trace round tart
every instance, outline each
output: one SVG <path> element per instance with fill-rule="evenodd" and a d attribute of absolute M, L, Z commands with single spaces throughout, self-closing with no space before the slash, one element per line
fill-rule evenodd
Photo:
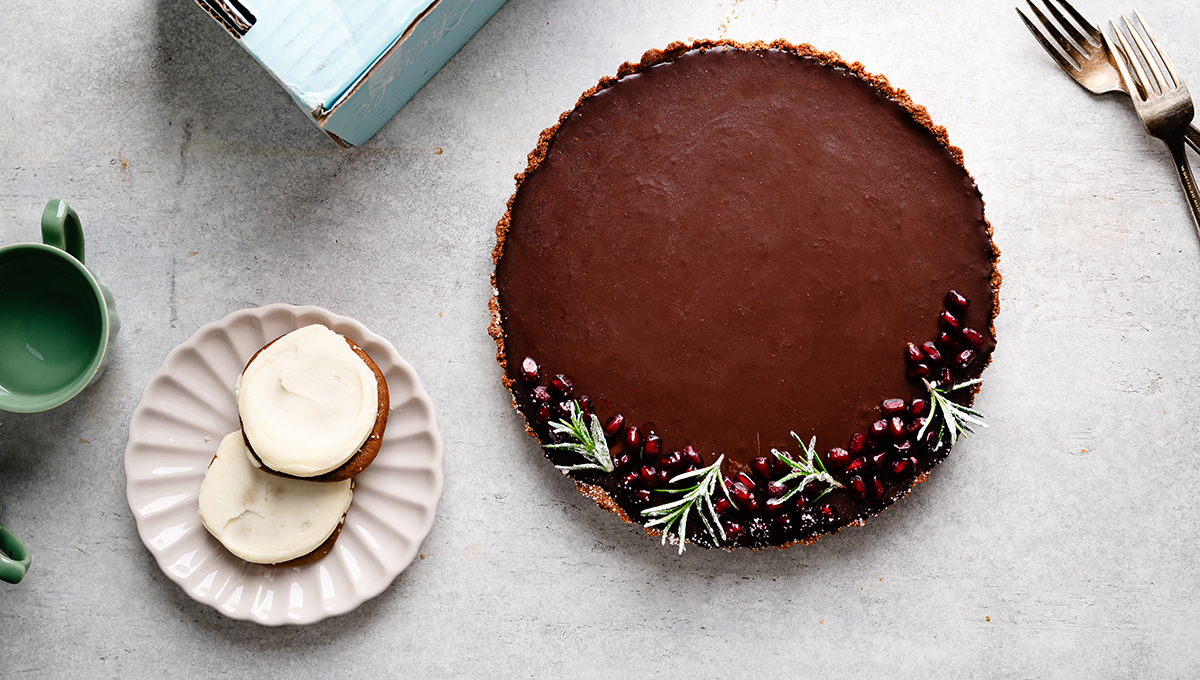
<path fill-rule="evenodd" d="M 497 228 L 492 333 L 515 406 L 549 458 L 602 506 L 674 542 L 733 548 L 805 543 L 880 512 L 923 480 L 979 415 L 968 408 L 995 345 L 993 320 L 998 310 L 997 256 L 980 194 L 942 128 L 888 80 L 806 45 L 701 41 L 649 52 L 584 94 L 540 139 Z"/>
<path fill-rule="evenodd" d="M 378 454 L 388 416 L 389 398 L 386 382 L 380 369 L 357 344 L 322 325 L 315 324 L 287 333 L 264 346 L 250 359 L 237 382 L 235 395 L 246 446 L 254 461 L 270 473 L 313 481 L 331 482 L 349 479 L 364 470 Z"/>
<path fill-rule="evenodd" d="M 199 515 L 206 529 L 235 556 L 252 563 L 276 566 L 298 566 L 315 561 L 330 551 L 338 536 L 352 497 L 352 479 L 336 483 L 321 483 L 267 474 L 251 463 L 241 432 L 234 432 L 224 437 L 205 474 L 199 496 Z"/>

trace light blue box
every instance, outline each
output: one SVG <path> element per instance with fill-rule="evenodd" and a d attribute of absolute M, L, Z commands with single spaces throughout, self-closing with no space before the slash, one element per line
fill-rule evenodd
<path fill-rule="evenodd" d="M 498 10 L 505 0 L 195 0 L 278 80 L 313 122 L 343 147 L 362 144 L 381 128 L 452 55 Z"/>

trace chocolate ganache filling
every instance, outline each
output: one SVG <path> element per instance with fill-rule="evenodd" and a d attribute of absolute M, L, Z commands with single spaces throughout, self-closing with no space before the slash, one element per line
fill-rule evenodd
<path fill-rule="evenodd" d="M 724 454 L 724 479 L 744 481 L 762 502 L 770 498 L 768 476 L 781 474 L 772 448 L 803 457 L 792 431 L 806 443 L 815 435 L 819 456 L 836 447 L 863 461 L 848 471 L 845 460 L 827 466 L 842 486 L 807 508 L 820 484 L 783 509 L 750 511 L 744 501 L 724 520 L 738 529 L 721 542 L 704 535 L 695 519 L 687 538 L 704 545 L 782 545 L 811 538 L 876 513 L 912 488 L 946 452 L 915 436 L 916 409 L 930 397 L 918 364 L 936 381 L 946 367 L 957 384 L 979 376 L 995 345 L 993 324 L 1000 276 L 980 193 L 940 128 L 902 92 L 833 55 L 781 42 L 752 45 L 707 41 L 651 52 L 592 90 L 542 138 L 498 228 L 493 329 L 516 405 L 544 445 L 553 442 L 534 388 L 562 373 L 575 385 L 570 396 L 550 389 L 553 419 L 564 419 L 556 403 L 585 395 L 602 423 L 618 414 L 644 438 L 652 432 L 661 439 L 661 455 L 610 438 L 613 455 L 629 454 L 625 469 L 570 473 L 630 519 L 645 522 L 639 510 L 676 498 L 658 493 L 668 480 L 660 456 L 692 446 L 707 466 Z M 872 425 L 893 415 L 881 402 L 904 399 L 903 432 L 871 434 Z M 648 467 L 662 479 L 621 484 L 622 478 Z M 520 373 L 525 356 L 541 367 L 536 381 Z M 928 341 L 938 360 L 905 352 Z M 546 451 L 557 465 L 577 460 L 569 451 Z M 970 300 L 966 310 L 947 301 L 950 289 Z M 955 400 L 968 404 L 972 391 L 961 390 Z M 955 322 L 938 321 L 945 308 Z"/>

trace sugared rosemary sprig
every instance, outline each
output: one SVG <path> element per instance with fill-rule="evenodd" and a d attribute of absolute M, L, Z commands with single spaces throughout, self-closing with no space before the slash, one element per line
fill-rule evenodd
<path fill-rule="evenodd" d="M 568 421 L 559 420 L 548 423 L 554 433 L 568 435 L 575 440 L 545 445 L 546 449 L 564 449 L 578 454 L 589 462 L 583 464 L 564 466 L 560 465 L 555 467 L 564 472 L 585 469 L 594 469 L 606 472 L 613 472 L 614 466 L 600 421 L 595 414 L 591 414 L 589 423 L 585 422 L 585 417 L 577 401 L 571 401 L 570 406 L 570 417 Z"/>
<path fill-rule="evenodd" d="M 977 378 L 948 388 L 942 387 L 937 383 L 922 379 L 930 395 L 930 411 L 916 438 L 921 439 L 940 410 L 941 420 L 938 440 L 932 451 L 938 451 L 943 445 L 948 431 L 951 447 L 955 444 L 959 435 L 965 436 L 973 431 L 972 425 L 987 427 L 980 412 L 954 402 L 949 397 L 949 393 L 981 383 L 982 379 Z"/>
<path fill-rule="evenodd" d="M 675 476 L 668 482 L 672 484 L 693 478 L 697 480 L 695 485 L 679 489 L 659 489 L 666 493 L 683 493 L 683 497 L 669 503 L 642 510 L 641 515 L 654 518 L 646 523 L 645 527 L 662 526 L 662 541 L 664 546 L 673 529 L 679 544 L 679 555 L 684 551 L 688 517 L 694 506 L 698 506 L 697 513 L 701 519 L 708 534 L 717 544 L 727 539 L 713 505 L 712 494 L 718 487 L 730 502 L 734 503 L 727 489 L 720 469 L 724 456 L 722 455 L 710 466 Z"/>
<path fill-rule="evenodd" d="M 807 485 L 814 482 L 824 482 L 830 486 L 819 495 L 818 499 L 833 489 L 844 486 L 832 477 L 815 451 L 816 436 L 812 438 L 809 444 L 805 444 L 794 431 L 790 433 L 800 446 L 804 456 L 804 460 L 800 461 L 793 460 L 788 452 L 781 452 L 772 448 L 772 455 L 793 469 L 779 481 L 784 484 L 796 479 L 800 480 L 799 484 L 784 495 L 780 501 L 786 501 L 804 490 Z"/>

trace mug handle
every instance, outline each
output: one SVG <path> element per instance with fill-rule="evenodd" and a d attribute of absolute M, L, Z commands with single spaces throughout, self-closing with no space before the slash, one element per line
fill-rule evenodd
<path fill-rule="evenodd" d="M 52 199 L 47 204 L 41 219 L 42 240 L 46 244 L 65 251 L 81 263 L 85 263 L 84 242 L 81 224 L 77 214 L 66 202 L 60 199 Z"/>
<path fill-rule="evenodd" d="M 30 567 L 31 559 L 30 552 L 22 542 L 6 527 L 0 525 L 0 580 L 15 584 L 20 582 Z"/>

